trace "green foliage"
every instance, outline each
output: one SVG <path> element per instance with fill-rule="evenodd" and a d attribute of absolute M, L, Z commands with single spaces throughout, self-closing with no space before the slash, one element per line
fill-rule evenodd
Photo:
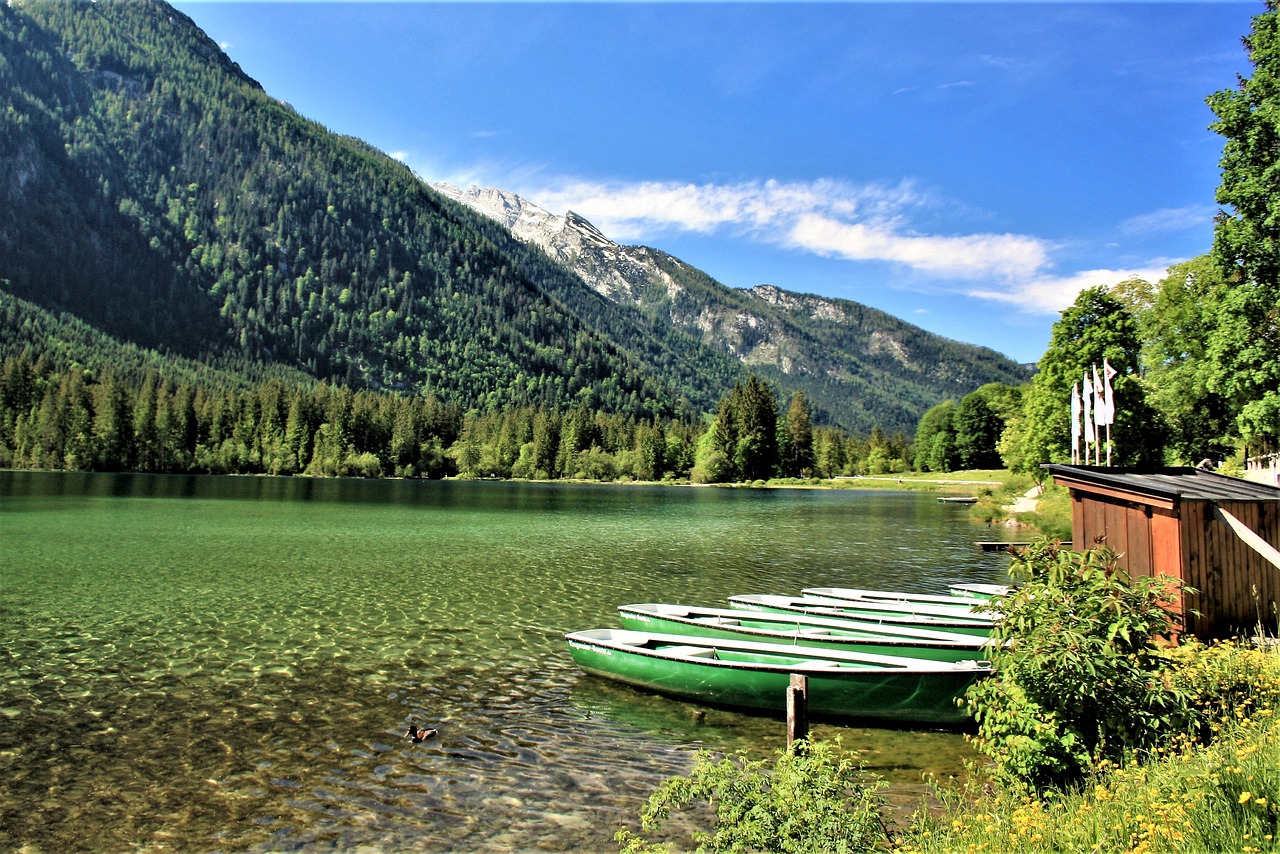
<path fill-rule="evenodd" d="M 1002 617 L 992 633 L 994 676 L 971 687 L 966 699 L 980 728 L 975 745 L 994 760 L 1000 776 L 1035 786 L 1067 784 L 1081 779 L 1102 760 L 1120 762 L 1137 751 L 1150 750 L 1189 721 L 1189 697 L 1167 681 L 1171 661 L 1161 654 L 1159 640 L 1172 634 L 1181 623 L 1175 607 L 1176 587 L 1168 577 L 1129 579 L 1105 548 L 1072 553 L 1042 539 L 1015 558 L 1009 574 L 1026 579 L 1014 595 L 993 604 Z"/>
<path fill-rule="evenodd" d="M 917 812 L 910 828 L 896 840 L 895 850 L 920 854 L 978 851 L 1212 852 L 1274 850 L 1280 831 L 1280 738 L 1280 654 L 1232 642 L 1204 646 L 1193 642 L 1167 652 L 1171 667 L 1165 677 L 1189 697 L 1197 724 L 1185 731 L 1167 732 L 1156 749 L 1122 764 L 1100 761 L 1080 786 L 1037 792 L 987 779 L 976 768 L 957 789 L 934 784 L 941 808 Z"/>
<path fill-rule="evenodd" d="M 1021 415 L 1023 394 L 1020 388 L 997 383 L 989 383 L 962 397 L 958 405 L 955 401 L 945 401 L 931 408 L 921 419 L 916 431 L 914 467 L 919 471 L 947 472 L 963 469 L 986 469 L 1001 466 L 1000 440 L 1009 423 Z"/>
<path fill-rule="evenodd" d="M 938 404 L 928 410 L 922 418 L 917 428 L 914 441 L 916 452 L 914 464 L 917 471 L 928 471 L 941 472 L 950 471 L 957 467 L 958 461 L 955 446 L 955 431 L 953 421 L 956 405 L 955 401 L 948 400 Z"/>
<path fill-rule="evenodd" d="M 792 395 L 784 420 L 780 421 L 778 426 L 780 465 L 783 476 L 797 478 L 807 478 L 813 475 L 815 468 L 813 437 L 813 428 L 807 399 L 801 391 L 796 391 Z"/>
<path fill-rule="evenodd" d="M 1275 0 L 1267 0 L 1264 13 L 1254 18 L 1251 32 L 1244 40 L 1254 72 L 1236 88 L 1219 91 L 1207 99 L 1217 119 L 1210 127 L 1226 139 L 1220 164 L 1222 179 L 1216 198 L 1225 210 L 1216 220 L 1212 256 L 1223 272 L 1224 281 L 1213 289 L 1205 340 L 1210 358 L 1206 387 L 1227 400 L 1242 436 L 1264 450 L 1280 448 L 1280 187 L 1280 16 Z"/>
<path fill-rule="evenodd" d="M 917 813 L 911 827 L 896 841 L 895 850 L 905 854 L 951 854 L 968 851 L 1009 851 L 1054 854 L 1058 852 L 1130 852 L 1138 854 L 1191 854 L 1201 852 L 1274 852 L 1280 831 L 1280 720 L 1270 707 L 1236 722 L 1221 721 L 1225 733 L 1212 743 L 1172 744 L 1150 762 L 1101 767 L 1085 787 L 1028 795 L 1025 791 L 983 784 L 977 775 L 961 790 L 938 789 L 943 809 Z M 1272 676 L 1278 676 L 1272 655 Z"/>
<path fill-rule="evenodd" d="M 778 473 L 782 464 L 779 436 L 786 435 L 791 443 L 787 420 L 779 421 L 775 392 L 753 373 L 745 383 L 736 383 L 731 391 L 720 401 L 706 441 L 700 444 L 695 471 L 695 481 L 705 483 L 763 480 L 773 477 Z M 787 452 L 802 457 L 810 456 L 803 448 L 790 447 Z M 797 423 L 804 420 L 797 414 Z"/>
<path fill-rule="evenodd" d="M 1274 650 L 1269 651 L 1233 641 L 1220 641 L 1207 646 L 1194 640 L 1188 640 L 1167 654 L 1175 666 L 1172 680 L 1188 697 L 1195 714 L 1195 728 L 1188 731 L 1187 735 L 1206 743 L 1213 740 L 1222 726 L 1245 718 L 1261 710 L 1280 710 L 1280 657 Z"/>
<path fill-rule="evenodd" d="M 33 359 L 39 341 L 20 342 L 26 324 L 14 324 L 0 354 L 22 347 L 0 361 L 0 466 L 17 468 L 370 477 L 421 477 L 504 478 L 732 482 L 740 477 L 740 462 L 708 452 L 718 435 L 715 428 L 678 419 L 640 418 L 578 406 L 567 412 L 534 406 L 466 412 L 431 395 L 363 391 L 277 376 L 255 382 L 244 376 L 117 345 L 98 335 L 87 351 L 117 354 L 118 363 L 89 369 L 57 350 Z M 34 330 L 59 325 L 28 303 L 10 316 L 34 321 Z M 818 432 L 826 445 L 854 451 L 860 443 L 826 427 Z M 0 330 L 12 301 L 0 302 Z M 782 429 L 776 414 L 765 436 Z M 748 385 L 769 392 L 754 378 Z"/>
<path fill-rule="evenodd" d="M 736 852 L 759 851 L 834 854 L 875 850 L 886 834 L 880 814 L 882 781 L 867 781 L 853 757 L 841 750 L 839 743 L 800 742 L 795 752 L 779 752 L 771 767 L 767 760 L 750 760 L 740 752 L 715 761 L 709 752 L 701 751 L 690 774 L 667 779 L 648 799 L 641 812 L 643 833 L 657 833 L 673 812 L 699 802 L 715 807 L 715 823 L 712 831 L 694 831 L 692 840 L 698 852 Z M 627 854 L 670 851 L 665 845 L 648 841 L 624 827 L 615 836 Z"/>
<path fill-rule="evenodd" d="M 953 416 L 953 424 L 955 432 L 955 449 L 959 468 L 966 469 L 992 468 L 1000 464 L 997 445 L 1004 426 L 1003 420 L 992 407 L 983 394 L 976 391 L 962 398 Z"/>
<path fill-rule="evenodd" d="M 1167 277 L 1160 282 L 1152 300 L 1138 316 L 1142 332 L 1144 372 L 1150 403 L 1160 412 L 1169 429 L 1169 462 L 1192 466 L 1207 458 L 1220 461 L 1233 452 L 1232 436 L 1238 432 L 1230 406 L 1222 394 L 1210 389 L 1210 379 L 1215 370 L 1209 351 L 1209 335 L 1216 322 L 1217 301 L 1215 295 L 1223 286 L 1221 272 L 1206 255 L 1169 268 Z"/>

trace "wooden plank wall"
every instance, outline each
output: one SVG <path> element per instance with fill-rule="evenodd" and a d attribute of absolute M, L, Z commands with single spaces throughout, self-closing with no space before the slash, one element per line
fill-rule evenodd
<path fill-rule="evenodd" d="M 1280 571 L 1240 539 L 1225 522 L 1215 518 L 1211 503 L 1184 502 L 1182 509 L 1182 541 L 1187 572 L 1186 583 L 1200 591 L 1190 604 L 1203 615 L 1190 626 L 1196 634 L 1204 639 L 1254 634 L 1260 622 L 1264 630 L 1274 634 L 1280 629 Z M 1222 508 L 1236 517 L 1271 544 L 1280 547 L 1280 504 L 1273 502 L 1219 502 Z"/>
<path fill-rule="evenodd" d="M 1080 543 L 1082 548 L 1093 548 L 1100 542 L 1121 556 L 1119 563 L 1133 576 L 1151 574 L 1157 558 L 1153 542 L 1151 521 L 1148 508 L 1129 502 L 1086 496 L 1078 501 L 1073 513 L 1073 540 Z M 1165 569 L 1166 574 L 1174 574 L 1171 570 Z"/>
<path fill-rule="evenodd" d="M 1254 634 L 1259 624 L 1272 635 L 1280 634 L 1280 570 L 1243 542 L 1225 522 L 1215 517 L 1214 504 L 1204 500 L 1134 500 L 1113 491 L 1108 494 L 1072 487 L 1073 539 L 1077 550 L 1089 549 L 1101 542 L 1120 555 L 1119 563 L 1132 577 L 1155 574 L 1171 575 L 1198 592 L 1184 596 L 1183 606 L 1188 631 L 1204 640 Z M 1221 501 L 1219 505 L 1276 548 L 1280 548 L 1280 501 Z"/>

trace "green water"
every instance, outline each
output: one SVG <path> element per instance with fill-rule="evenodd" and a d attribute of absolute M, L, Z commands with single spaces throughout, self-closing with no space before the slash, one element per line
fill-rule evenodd
<path fill-rule="evenodd" d="M 775 719 L 696 707 L 586 676 L 574 668 L 561 635 L 568 630 L 616 626 L 615 605 L 650 600 L 721 606 L 730 593 L 797 592 L 805 586 L 847 586 L 942 592 L 949 581 L 1002 581 L 1004 563 L 971 547 L 981 534 L 963 509 L 908 493 L 113 475 L 0 473 L 0 850 L 243 850 L 596 851 L 613 849 L 612 834 L 663 777 L 687 770 L 698 747 L 770 753 L 783 743 L 783 725 Z M 959 735 L 827 726 L 817 736 L 838 735 L 895 784 L 893 796 L 905 802 L 921 791 L 920 772 L 959 773 L 969 752 Z M 437 738 L 415 745 L 400 737 L 409 722 L 440 728 Z"/>

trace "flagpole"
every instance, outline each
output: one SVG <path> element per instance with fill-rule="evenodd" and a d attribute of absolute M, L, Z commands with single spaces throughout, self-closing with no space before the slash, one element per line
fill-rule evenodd
<path fill-rule="evenodd" d="M 1112 449 L 1111 432 L 1111 426 L 1115 419 L 1115 410 L 1114 391 L 1111 384 L 1111 379 L 1119 373 L 1109 365 L 1109 361 L 1104 357 L 1103 375 L 1104 389 L 1106 397 L 1107 419 L 1106 425 L 1107 429 L 1107 466 L 1111 467 L 1111 453 Z"/>

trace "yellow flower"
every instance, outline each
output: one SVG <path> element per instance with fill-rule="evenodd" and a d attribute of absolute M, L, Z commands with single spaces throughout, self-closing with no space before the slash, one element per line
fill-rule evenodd
<path fill-rule="evenodd" d="M 1252 799 L 1252 793 L 1248 791 L 1245 791 L 1240 794 L 1238 802 L 1243 805 Z"/>

